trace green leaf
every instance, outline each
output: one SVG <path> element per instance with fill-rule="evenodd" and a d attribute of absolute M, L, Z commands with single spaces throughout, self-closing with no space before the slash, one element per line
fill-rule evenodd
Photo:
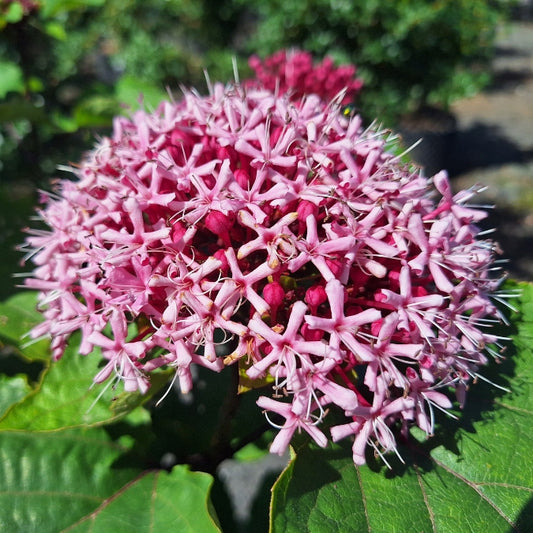
<path fill-rule="evenodd" d="M 152 386 L 148 394 L 116 392 L 112 387 L 104 385 L 93 385 L 93 378 L 98 372 L 101 359 L 98 349 L 86 356 L 82 356 L 77 353 L 77 341 L 80 337 L 76 334 L 71 337 L 72 342 L 61 359 L 53 364 L 44 372 L 38 388 L 10 409 L 0 421 L 0 430 L 18 430 L 47 431 L 66 428 L 92 426 L 112 423 L 122 418 L 134 409 L 149 400 L 168 380 L 168 375 L 163 373 L 152 375 Z"/>
<path fill-rule="evenodd" d="M 40 383 L 37 388 L 20 401 L 20 397 L 12 397 L 11 407 L 0 419 L 0 429 L 22 429 L 38 431 L 47 431 L 72 427 L 80 427 L 107 424 L 117 421 L 152 398 L 168 382 L 171 372 L 160 372 L 151 374 L 151 388 L 145 396 L 138 392 L 119 392 L 105 385 L 94 385 L 93 378 L 99 371 L 102 358 L 98 349 L 86 356 L 79 355 L 77 349 L 79 345 L 79 335 L 74 333 L 62 358 L 52 364 L 48 370 L 42 374 Z M 36 309 L 36 292 L 20 292 L 0 305 L 0 340 L 17 349 L 20 354 L 31 360 L 49 362 L 51 357 L 48 342 L 44 340 L 31 344 L 21 343 L 21 337 L 42 320 L 42 316 Z"/>
<path fill-rule="evenodd" d="M 105 0 L 46 0 L 43 4 L 41 9 L 43 18 L 50 18 L 56 16 L 61 13 L 78 10 L 86 9 L 90 7 L 98 7 L 104 4 Z"/>
<path fill-rule="evenodd" d="M 258 445 L 256 442 L 252 442 L 236 452 L 233 457 L 233 459 L 243 462 L 251 462 L 259 460 L 269 454 L 268 447 Z"/>
<path fill-rule="evenodd" d="M 130 468 L 116 468 L 112 465 L 128 449 L 112 441 L 105 431 L 97 429 L 34 434 L 25 432 L 0 432 L 0 530 L 7 532 L 22 532 L 55 533 L 79 520 L 100 506 L 117 491 L 139 474 L 139 470 Z"/>
<path fill-rule="evenodd" d="M 78 127 L 110 127 L 113 118 L 120 110 L 118 103 L 112 96 L 94 95 L 83 100 L 77 104 L 73 114 L 73 119 Z"/>
<path fill-rule="evenodd" d="M 14 23 L 18 22 L 23 18 L 24 14 L 24 8 L 20 2 L 12 2 L 8 7 L 5 16 L 6 21 L 9 23 Z"/>
<path fill-rule="evenodd" d="M 0 72 L 2 73 L 0 77 L 0 98 L 5 98 L 8 93 L 12 91 L 17 92 L 23 92 L 24 90 L 23 73 L 19 66 L 12 62 L 0 61 Z"/>
<path fill-rule="evenodd" d="M 533 285 L 523 284 L 519 302 L 520 314 L 514 314 L 512 318 L 514 348 L 499 369 L 494 365 L 483 373 L 500 384 L 510 374 L 512 393 L 503 393 L 490 384 L 483 382 L 471 387 L 465 411 L 460 422 L 445 422 L 435 437 L 425 442 L 410 444 L 408 448 L 400 450 L 406 464 L 393 460 L 391 472 L 370 458 L 369 465 L 357 468 L 353 465 L 349 444 L 336 445 L 324 450 L 302 445 L 274 486 L 271 507 L 271 527 L 273 532 L 325 531 L 332 532 L 374 532 L 432 531 L 439 533 L 454 533 L 458 531 L 526 532 L 533 521 L 533 464 L 531 460 L 531 429 L 533 422 Z"/>
<path fill-rule="evenodd" d="M 43 80 L 38 77 L 34 76 L 30 76 L 27 80 L 27 86 L 29 91 L 35 93 L 40 92 L 45 90 L 45 85 L 43 81 Z"/>
<path fill-rule="evenodd" d="M 36 343 L 27 343 L 30 339 L 23 339 L 24 336 L 28 334 L 31 329 L 43 320 L 42 316 L 36 309 L 36 292 L 29 291 L 18 293 L 4 302 L 0 302 L 0 340 L 5 343 L 14 346 L 28 359 L 33 360 L 48 361 L 50 357 L 49 343 L 45 341 L 41 341 Z"/>
<path fill-rule="evenodd" d="M 51 120 L 56 127 L 60 130 L 64 132 L 72 133 L 77 131 L 79 127 L 78 121 L 74 117 L 58 112 L 52 112 L 51 115 Z"/>
<path fill-rule="evenodd" d="M 131 483 L 115 497 L 105 502 L 94 512 L 67 530 L 71 532 L 129 533 L 133 531 L 174 531 L 182 533 L 201 533 L 220 532 L 216 515 L 210 503 L 209 494 L 214 479 L 206 473 L 188 471 L 188 467 L 179 465 L 169 473 L 162 471 L 146 474 Z"/>
<path fill-rule="evenodd" d="M 164 100 L 168 99 L 168 94 L 155 85 L 139 80 L 132 76 L 124 76 L 116 83 L 116 97 L 119 102 L 135 109 L 139 108 L 140 102 L 149 109 L 154 109 Z"/>
<path fill-rule="evenodd" d="M 0 122 L 10 122 L 24 119 L 37 124 L 44 124 L 48 122 L 48 118 L 42 107 L 37 107 L 31 102 L 24 99 L 22 95 L 17 96 L 9 99 L 9 101 L 0 103 Z"/>
<path fill-rule="evenodd" d="M 46 34 L 60 41 L 67 41 L 67 34 L 64 25 L 58 22 L 52 21 L 45 24 L 45 30 Z"/>

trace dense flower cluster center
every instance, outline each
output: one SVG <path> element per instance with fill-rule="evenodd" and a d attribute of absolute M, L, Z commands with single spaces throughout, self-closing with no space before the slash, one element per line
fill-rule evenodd
<path fill-rule="evenodd" d="M 392 140 L 389 133 L 362 129 L 359 117 L 345 117 L 339 103 L 326 102 L 314 94 L 299 98 L 278 95 L 264 88 L 215 85 L 206 98 L 189 91 L 176 103 L 162 103 L 153 114 L 138 110 L 131 119 L 116 118 L 112 138 L 104 138 L 74 171 L 76 180 L 61 180 L 39 214 L 50 230 L 33 232 L 27 240 L 37 267 L 26 286 L 40 290 L 45 322 L 32 332 L 35 337 L 50 335 L 55 358 L 62 355 L 71 332 L 82 330 L 81 354 L 89 354 L 97 346 L 108 362 L 94 379 L 98 383 L 117 376 L 129 391 L 149 389 L 150 373 L 162 367 L 174 367 L 183 393 L 194 385 L 190 366 L 197 364 L 217 371 L 237 363 L 252 381 L 270 377 L 269 391 L 257 403 L 280 429 L 271 451 L 284 452 L 295 430 L 305 429 L 322 447 L 328 442 L 320 427 L 328 410 L 335 407 L 346 416 L 346 423 L 330 429 L 333 440 L 354 435 L 354 462 L 363 464 L 368 443 L 381 452 L 396 448 L 391 425 L 415 423 L 429 434 L 433 431 L 433 407 L 449 409 L 451 400 L 437 389 L 456 389 L 461 399 L 467 384 L 487 358 L 482 352 L 496 339 L 482 327 L 499 314 L 488 298 L 498 284 L 489 278 L 494 243 L 479 239 L 475 224 L 485 213 L 467 206 L 472 190 L 453 195 L 444 172 L 429 180 L 390 151 Z"/>

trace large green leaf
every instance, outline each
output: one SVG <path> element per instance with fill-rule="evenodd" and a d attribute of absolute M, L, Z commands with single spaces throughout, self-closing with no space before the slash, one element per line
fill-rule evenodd
<path fill-rule="evenodd" d="M 212 476 L 199 472 L 192 472 L 185 466 L 175 466 L 171 473 L 163 471 L 148 473 L 131 483 L 112 499 L 105 502 L 95 511 L 66 530 L 72 532 L 129 533 L 133 531 L 140 532 L 159 531 L 163 532 L 198 533 L 220 532 L 216 515 L 210 503 L 209 494 L 213 480 Z"/>
<path fill-rule="evenodd" d="M 41 382 L 38 387 L 18 403 L 14 404 L 0 420 L 0 430 L 17 430 L 46 431 L 74 427 L 92 426 L 112 423 L 120 419 L 150 399 L 168 380 L 168 375 L 161 373 L 152 375 L 150 392 L 144 395 L 138 392 L 130 393 L 114 390 L 113 386 L 97 385 L 93 386 L 93 377 L 97 374 L 101 358 L 96 352 L 84 357 L 77 353 L 77 335 L 74 335 L 72 344 L 60 360 L 54 363 L 43 373 Z"/>
<path fill-rule="evenodd" d="M 117 491 L 139 474 L 139 470 L 128 468 L 117 468 L 113 466 L 116 460 L 129 449 L 111 440 L 104 430 L 98 428 L 89 430 L 74 430 L 36 434 L 28 432 L 0 432 L 0 531 L 6 532 L 43 533 L 56 533 L 97 509 Z"/>
<path fill-rule="evenodd" d="M 489 383 L 479 383 L 471 388 L 466 409 L 460 422 L 444 423 L 441 429 L 446 433 L 426 442 L 416 443 L 401 451 L 406 463 L 392 462 L 392 472 L 370 461 L 370 466 L 358 467 L 353 466 L 349 445 L 333 446 L 325 450 L 305 445 L 297 449 L 294 457 L 274 487 L 271 508 L 271 527 L 273 532 L 394 532 L 417 531 L 444 533 L 489 531 L 507 533 L 514 531 L 526 533 L 533 522 L 533 462 L 531 453 L 533 417 L 533 355 L 530 347 L 533 336 L 533 285 L 522 285 L 523 292 L 519 302 L 521 313 L 512 317 L 514 347 L 494 380 L 510 376 L 510 393 L 500 393 Z"/>

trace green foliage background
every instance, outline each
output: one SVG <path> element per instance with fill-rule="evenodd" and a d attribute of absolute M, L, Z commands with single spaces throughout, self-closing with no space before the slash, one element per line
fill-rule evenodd
<path fill-rule="evenodd" d="M 248 0 L 149 0 L 142 2 L 135 0 L 41 0 L 32 11 L 23 12 L 19 2 L 5 1 L 0 4 L 0 155 L 2 176 L 36 182 L 53 174 L 58 164 L 78 160 L 80 151 L 89 147 L 96 129 L 109 127 L 112 117 L 128 106 L 136 107 L 142 91 L 147 106 L 153 106 L 170 92 L 179 93 L 180 84 L 196 86 L 201 92 L 205 89 L 204 68 L 214 80 L 226 81 L 233 78 L 232 58 L 236 57 L 242 77 L 247 75 L 247 57 L 253 53 L 264 56 L 284 47 L 298 47 L 310 50 L 318 59 L 329 53 L 338 62 L 356 64 L 366 85 L 359 102 L 362 114 L 393 125 L 401 114 L 427 102 L 446 106 L 455 99 L 475 92 L 488 82 L 487 63 L 492 56 L 495 33 L 513 0 L 458 0 L 453 2 L 438 0 L 403 0 L 395 2 L 335 0 L 270 1 Z"/>

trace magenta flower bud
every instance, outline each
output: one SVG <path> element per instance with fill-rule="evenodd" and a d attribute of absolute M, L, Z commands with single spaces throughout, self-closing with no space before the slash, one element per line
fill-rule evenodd
<path fill-rule="evenodd" d="M 313 314 L 316 314 L 318 306 L 324 303 L 327 299 L 327 295 L 325 289 L 322 285 L 315 285 L 306 290 L 305 296 L 305 300 L 309 305 L 311 309 Z"/>
<path fill-rule="evenodd" d="M 245 170 L 241 168 L 239 168 L 234 171 L 234 175 L 235 179 L 239 185 L 242 189 L 247 190 L 250 184 L 250 177 L 249 173 Z"/>
<path fill-rule="evenodd" d="M 232 229 L 233 223 L 230 217 L 219 211 L 212 211 L 207 214 L 205 221 L 205 227 L 214 234 L 219 236 L 223 241 L 225 246 L 231 246 L 231 240 L 228 232 Z"/>
<path fill-rule="evenodd" d="M 297 215 L 299 224 L 298 233 L 302 235 L 305 231 L 306 225 L 306 221 L 308 216 L 312 216 L 316 218 L 318 214 L 318 207 L 313 203 L 307 200 L 303 200 L 299 202 L 297 209 Z"/>
<path fill-rule="evenodd" d="M 279 282 L 275 281 L 267 284 L 263 289 L 263 296 L 264 300 L 268 303 L 270 307 L 271 323 L 275 325 L 277 318 L 277 313 L 279 308 L 284 301 L 285 296 L 285 292 L 283 288 Z"/>
<path fill-rule="evenodd" d="M 285 296 L 285 292 L 283 288 L 280 283 L 274 281 L 264 286 L 263 293 L 263 297 L 268 304 L 272 307 L 279 307 L 283 302 Z"/>
<path fill-rule="evenodd" d="M 229 269 L 229 264 L 224 250 L 222 249 L 218 249 L 213 255 L 214 257 L 222 263 L 220 269 L 223 273 L 227 273 Z"/>
<path fill-rule="evenodd" d="M 303 338 L 307 341 L 321 341 L 325 334 L 324 330 L 316 329 L 311 329 L 308 324 L 304 324 L 301 329 Z"/>
<path fill-rule="evenodd" d="M 298 217 L 298 221 L 305 223 L 307 217 L 311 215 L 316 217 L 318 213 L 318 206 L 311 202 L 306 200 L 303 200 L 299 202 L 297 209 Z"/>

